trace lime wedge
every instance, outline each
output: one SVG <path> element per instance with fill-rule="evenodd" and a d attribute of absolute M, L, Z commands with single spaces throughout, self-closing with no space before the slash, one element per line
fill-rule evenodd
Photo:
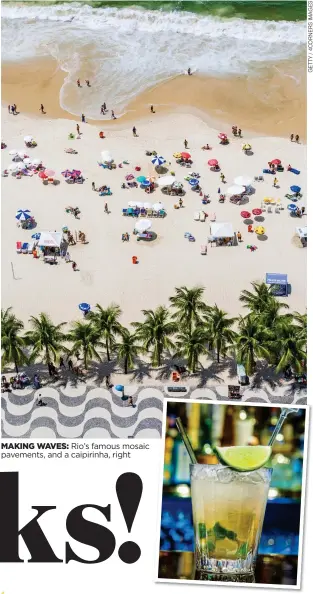
<path fill-rule="evenodd" d="M 272 450 L 270 446 L 233 446 L 231 447 L 216 447 L 216 452 L 221 462 L 234 469 L 240 471 L 251 471 L 256 470 L 264 466 L 268 461 L 271 455 Z"/>

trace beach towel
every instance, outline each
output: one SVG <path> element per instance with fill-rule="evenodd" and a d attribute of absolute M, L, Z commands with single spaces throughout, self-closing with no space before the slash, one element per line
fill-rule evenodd
<path fill-rule="evenodd" d="M 301 174 L 300 173 L 300 171 L 296 169 L 292 168 L 291 168 L 287 170 L 297 175 Z"/>
<path fill-rule="evenodd" d="M 274 174 L 275 172 L 275 171 L 268 169 L 263 169 L 263 173 L 270 174 Z"/>

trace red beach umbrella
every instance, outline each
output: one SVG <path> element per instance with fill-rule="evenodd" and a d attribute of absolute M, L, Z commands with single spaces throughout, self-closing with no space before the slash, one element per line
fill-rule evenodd
<path fill-rule="evenodd" d="M 218 138 L 222 140 L 226 140 L 227 138 L 227 134 L 221 132 L 220 134 L 219 132 Z"/>
<path fill-rule="evenodd" d="M 54 177 L 55 175 L 55 171 L 51 169 L 45 169 L 45 171 L 44 172 L 47 177 Z"/>
<path fill-rule="evenodd" d="M 38 177 L 44 180 L 45 179 L 49 178 L 48 177 L 44 171 L 40 171 L 42 172 L 39 172 Z"/>
<path fill-rule="evenodd" d="M 239 214 L 241 214 L 241 217 L 246 219 L 250 218 L 251 214 L 251 213 L 247 211 L 243 211 Z"/>
<path fill-rule="evenodd" d="M 271 163 L 272 164 L 276 165 L 280 165 L 281 164 L 281 160 L 276 158 L 277 159 L 272 160 Z"/>
<path fill-rule="evenodd" d="M 208 161 L 208 165 L 211 166 L 217 166 L 218 164 L 218 160 L 216 159 L 211 159 Z"/>
<path fill-rule="evenodd" d="M 190 159 L 191 156 L 190 153 L 186 152 L 182 152 L 181 155 L 182 158 L 185 159 Z"/>
<path fill-rule="evenodd" d="M 258 216 L 262 214 L 262 209 L 257 208 L 252 210 L 253 215 Z"/>

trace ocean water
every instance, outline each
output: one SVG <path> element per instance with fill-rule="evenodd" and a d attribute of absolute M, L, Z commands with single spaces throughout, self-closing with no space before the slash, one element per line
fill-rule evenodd
<path fill-rule="evenodd" d="M 2 60 L 15 62 L 31 58 L 49 56 L 55 58 L 66 77 L 60 93 L 60 105 L 72 114 L 80 114 L 83 110 L 87 116 L 97 118 L 103 101 L 118 114 L 123 113 L 129 101 L 151 86 L 183 74 L 190 67 L 199 74 L 224 77 L 241 74 L 256 76 L 264 65 L 274 64 L 281 68 L 280 63 L 304 54 L 306 39 L 305 2 L 300 0 L 293 2 L 206 2 L 202 1 L 194 2 L 104 2 L 2 3 Z M 89 90 L 88 109 L 86 105 L 85 89 L 78 89 L 75 85 L 77 77 L 90 79 L 93 88 Z"/>

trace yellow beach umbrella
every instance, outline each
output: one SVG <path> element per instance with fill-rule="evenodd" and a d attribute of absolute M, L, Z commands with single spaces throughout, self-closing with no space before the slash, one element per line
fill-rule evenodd
<path fill-rule="evenodd" d="M 275 204 L 276 202 L 276 200 L 274 198 L 266 197 L 263 199 L 264 203 L 269 204 Z"/>
<path fill-rule="evenodd" d="M 173 154 L 173 157 L 178 158 L 182 157 L 181 156 L 181 152 L 177 152 Z"/>
<path fill-rule="evenodd" d="M 242 149 L 245 150 L 249 150 L 253 147 L 249 144 L 243 144 Z"/>
<path fill-rule="evenodd" d="M 259 226 L 254 229 L 256 230 L 254 230 L 257 235 L 261 235 L 265 234 L 265 228 L 263 226 Z"/>

